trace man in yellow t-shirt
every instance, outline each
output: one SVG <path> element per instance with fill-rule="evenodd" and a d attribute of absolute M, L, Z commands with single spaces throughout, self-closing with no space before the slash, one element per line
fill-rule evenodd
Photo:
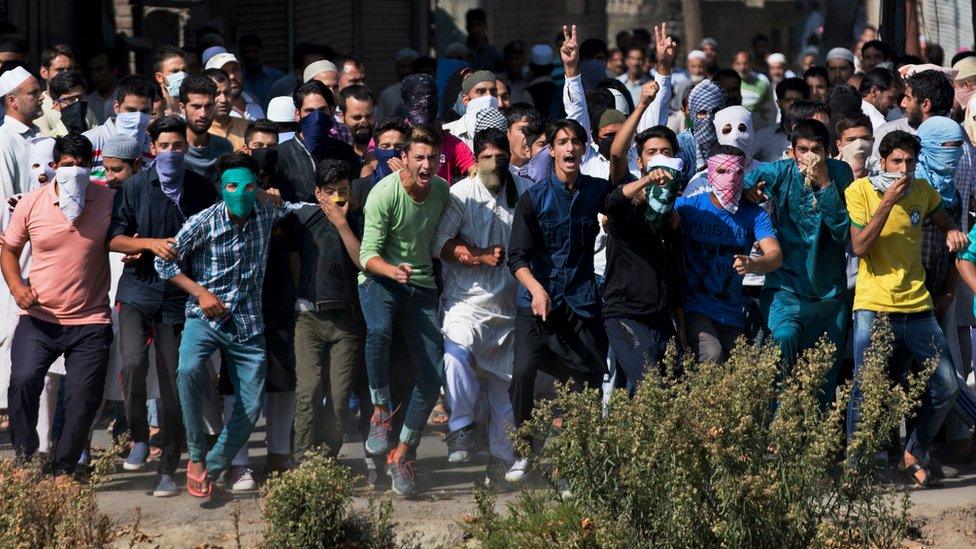
<path fill-rule="evenodd" d="M 880 312 L 888 315 L 894 335 L 889 371 L 900 380 L 914 363 L 923 364 L 931 358 L 938 358 L 938 365 L 928 382 L 927 392 L 918 414 L 918 421 L 907 445 L 899 467 L 919 486 L 927 486 L 935 477 L 928 455 L 931 443 L 955 399 L 959 386 L 944 335 L 934 315 L 932 300 L 925 287 L 925 275 L 921 260 L 922 225 L 927 217 L 946 234 L 946 245 L 952 253 L 964 249 L 968 243 L 967 236 L 956 228 L 951 218 L 941 207 L 940 194 L 926 181 L 912 176 L 921 146 L 917 138 L 904 131 L 893 131 L 885 136 L 879 147 L 881 174 L 854 181 L 844 192 L 851 221 L 851 241 L 854 254 L 860 258 L 854 300 L 854 337 L 855 383 L 847 415 L 847 429 L 849 434 L 855 430 L 860 416 L 861 395 L 858 381 L 865 351 L 870 344 L 873 324 Z"/>

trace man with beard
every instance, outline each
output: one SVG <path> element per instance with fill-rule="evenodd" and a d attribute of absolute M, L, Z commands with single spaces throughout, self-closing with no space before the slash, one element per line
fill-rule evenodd
<path fill-rule="evenodd" d="M 327 157 L 345 161 L 350 167 L 353 177 L 358 177 L 361 167 L 357 154 L 349 144 L 330 136 L 334 121 L 333 113 L 335 106 L 332 94 L 319 80 L 310 80 L 298 88 L 293 95 L 293 101 L 295 108 L 295 119 L 299 124 L 299 129 L 294 138 L 280 145 L 276 183 L 280 185 L 282 194 L 287 199 L 314 202 L 315 163 Z"/>
<path fill-rule="evenodd" d="M 144 466 L 149 452 L 149 427 L 146 410 L 150 341 L 155 344 L 157 373 L 162 409 L 160 426 L 163 433 L 160 479 L 153 496 L 163 497 L 177 494 L 175 474 L 184 441 L 184 433 L 176 381 L 180 337 L 185 319 L 184 310 L 188 294 L 159 278 L 153 265 L 154 257 L 174 259 L 173 239 L 188 217 L 212 205 L 219 200 L 215 187 L 203 177 L 187 169 L 184 162 L 187 145 L 186 123 L 176 117 L 165 116 L 152 123 L 148 129 L 155 161 L 151 169 L 135 173 L 121 188 L 121 198 L 116 201 L 109 231 L 109 251 L 139 256 L 138 260 L 125 266 L 117 292 L 119 343 L 123 363 L 122 374 L 128 424 L 134 444 L 124 464 L 125 470 L 139 470 Z"/>
<path fill-rule="evenodd" d="M 219 69 L 209 69 L 204 71 L 203 75 L 213 80 L 216 85 L 215 107 L 213 120 L 209 130 L 210 134 L 222 137 L 230 141 L 235 151 L 241 150 L 244 146 L 244 137 L 249 124 L 244 118 L 231 117 L 233 99 L 230 80 L 225 72 Z"/>
<path fill-rule="evenodd" d="M 6 231 L 11 215 L 11 209 L 5 206 L 8 200 L 31 190 L 31 143 L 39 134 L 39 129 L 31 122 L 41 114 L 41 91 L 37 80 L 24 67 L 16 67 L 0 75 L 0 96 L 6 113 L 0 131 L 0 205 L 0 230 Z M 10 348 L 13 332 L 18 322 L 19 311 L 10 292 L 5 290 L 0 295 L 0 409 L 7 409 L 7 386 L 10 376 Z"/>
<path fill-rule="evenodd" d="M 810 88 L 802 78 L 787 78 L 776 84 L 776 101 L 778 109 L 778 118 L 776 124 L 771 124 L 757 131 L 756 136 L 756 146 L 755 159 L 767 162 L 780 159 L 788 146 L 788 128 L 790 121 L 787 115 L 789 108 L 794 102 L 810 100 Z"/>
<path fill-rule="evenodd" d="M 340 120 L 350 131 L 352 135 L 352 144 L 361 164 L 365 163 L 365 159 L 369 144 L 372 139 L 372 135 L 374 124 L 374 112 L 375 100 L 373 95 L 365 85 L 352 85 L 341 89 L 339 96 L 339 105 L 341 109 Z"/>
<path fill-rule="evenodd" d="M 235 54 L 225 52 L 216 54 L 207 61 L 204 69 L 210 69 L 214 68 L 223 70 L 227 74 L 231 84 L 231 94 L 233 101 L 231 116 L 253 120 L 264 118 L 264 110 L 254 97 L 243 89 L 244 83 L 243 70 Z"/>
<path fill-rule="evenodd" d="M 367 455 L 387 455 L 394 493 L 411 496 L 416 490 L 414 464 L 423 429 L 439 395 L 443 380 L 443 346 L 437 320 L 437 293 L 434 281 L 431 244 L 435 228 L 449 196 L 448 183 L 435 175 L 440 157 L 440 130 L 428 126 L 415 126 L 411 130 L 402 159 L 404 168 L 387 176 L 374 187 L 364 207 L 364 230 L 359 259 L 365 271 L 360 277 L 359 292 L 367 329 L 365 356 L 373 407 L 370 430 L 366 443 Z M 415 378 L 414 391 L 405 412 L 398 445 L 391 451 L 388 436 L 395 411 L 391 406 L 390 345 L 394 324 L 402 331 L 409 350 Z"/>
<path fill-rule="evenodd" d="M 234 152 L 232 143 L 225 138 L 215 135 L 211 135 L 209 131 L 214 119 L 217 87 L 213 80 L 203 75 L 193 75 L 185 79 L 181 85 L 179 94 L 181 110 L 186 121 L 187 147 L 185 162 L 188 169 L 208 179 L 217 186 L 216 163 L 219 158 Z"/>
<path fill-rule="evenodd" d="M 474 452 L 475 422 L 487 419 L 491 457 L 484 482 L 490 485 L 500 480 L 515 461 L 514 449 L 507 435 L 512 423 L 512 405 L 507 393 L 511 375 L 517 282 L 504 266 L 505 249 L 509 241 L 514 210 L 519 196 L 533 184 L 530 180 L 512 175 L 508 168 L 509 144 L 504 132 L 494 127 L 476 132 L 474 143 L 479 168 L 477 175 L 456 183 L 451 189 L 451 197 L 435 233 L 433 249 L 444 261 L 444 291 L 440 300 L 444 315 L 442 330 L 444 337 L 445 397 L 452 412 L 449 424 L 450 432 L 446 438 L 450 462 L 468 462 Z M 478 409 L 488 409 L 487 418 L 477 416 Z"/>

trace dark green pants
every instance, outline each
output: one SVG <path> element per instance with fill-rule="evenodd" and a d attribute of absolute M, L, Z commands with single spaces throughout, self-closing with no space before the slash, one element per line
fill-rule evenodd
<path fill-rule="evenodd" d="M 316 446 L 326 444 L 330 455 L 336 456 L 342 446 L 345 423 L 348 415 L 349 398 L 354 389 L 357 378 L 361 376 L 364 368 L 364 339 L 365 327 L 358 309 L 341 309 L 313 312 L 298 313 L 295 329 L 296 383 L 296 406 L 294 426 L 295 435 L 294 444 L 297 457 Z"/>

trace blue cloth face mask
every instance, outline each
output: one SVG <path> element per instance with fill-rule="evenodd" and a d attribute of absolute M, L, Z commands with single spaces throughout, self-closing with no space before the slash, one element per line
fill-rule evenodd
<path fill-rule="evenodd" d="M 401 152 L 395 148 L 390 149 L 374 149 L 373 154 L 377 161 L 377 165 L 376 170 L 373 175 L 373 181 L 378 181 L 392 173 L 392 169 L 388 165 L 389 161 L 395 158 L 399 158 L 401 156 Z"/>
<path fill-rule="evenodd" d="M 331 129 L 334 121 L 331 114 L 322 110 L 318 110 L 310 113 L 300 120 L 301 131 L 301 135 L 307 149 L 317 161 L 323 155 L 327 153 L 329 148 L 329 132 Z"/>
<path fill-rule="evenodd" d="M 168 150 L 159 152 L 155 159 L 155 168 L 160 181 L 162 191 L 169 198 L 178 204 L 182 193 L 183 172 L 185 155 L 184 151 L 172 151 Z"/>

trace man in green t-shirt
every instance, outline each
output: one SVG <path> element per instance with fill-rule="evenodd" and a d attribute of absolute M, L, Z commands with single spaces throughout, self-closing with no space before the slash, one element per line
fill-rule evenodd
<path fill-rule="evenodd" d="M 365 272 L 360 275 L 359 294 L 367 330 L 365 356 L 371 396 L 374 407 L 365 451 L 372 455 L 388 454 L 389 471 L 395 493 L 411 496 L 415 490 L 414 462 L 422 431 L 439 395 L 443 380 L 443 345 L 437 317 L 437 295 L 433 273 L 431 241 L 440 217 L 449 197 L 448 184 L 436 174 L 439 165 L 441 142 L 440 130 L 418 124 L 412 128 L 402 158 L 405 167 L 378 182 L 368 196 L 364 209 L 364 230 L 359 259 Z M 400 434 L 399 443 L 391 452 L 388 436 L 394 411 L 390 409 L 389 354 L 394 324 L 403 332 L 414 370 L 415 385 Z"/>

